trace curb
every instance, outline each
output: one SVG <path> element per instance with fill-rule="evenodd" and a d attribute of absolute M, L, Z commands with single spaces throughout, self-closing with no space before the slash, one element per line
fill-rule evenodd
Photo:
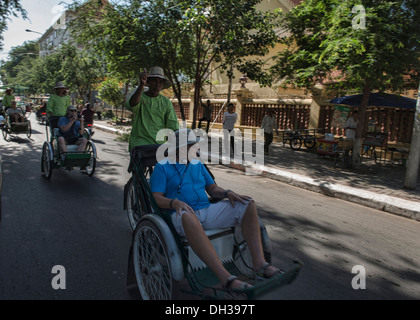
<path fill-rule="evenodd" d="M 380 194 L 369 191 L 319 180 L 315 180 L 309 177 L 265 166 L 260 167 L 256 166 L 258 171 L 262 172 L 262 176 L 304 189 L 340 199 L 368 207 L 385 212 L 408 218 L 416 221 L 420 221 L 420 204 L 417 202 Z M 122 134 L 124 131 L 100 125 L 94 125 L 97 129 L 115 134 Z M 221 164 L 239 170 L 246 172 L 246 166 L 229 163 L 231 164 Z"/>

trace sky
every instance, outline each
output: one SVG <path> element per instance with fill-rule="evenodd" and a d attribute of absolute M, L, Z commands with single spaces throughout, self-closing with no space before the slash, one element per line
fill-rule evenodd
<path fill-rule="evenodd" d="M 19 16 L 16 18 L 12 16 L 8 23 L 8 30 L 3 33 L 4 38 L 3 45 L 3 49 L 0 53 L 0 60 L 7 59 L 8 53 L 12 47 L 19 46 L 23 44 L 26 41 L 39 39 L 42 36 L 38 33 L 26 32 L 25 29 L 29 29 L 43 34 L 59 17 L 66 3 L 61 0 L 20 0 L 22 7 L 27 11 L 28 19 L 24 20 Z M 70 0 L 66 2 L 69 4 L 73 2 Z"/>

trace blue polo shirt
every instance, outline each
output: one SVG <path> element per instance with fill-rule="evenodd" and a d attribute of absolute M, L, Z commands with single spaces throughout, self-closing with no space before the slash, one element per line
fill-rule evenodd
<path fill-rule="evenodd" d="M 62 126 L 65 126 L 70 123 L 71 120 L 67 117 L 61 117 L 58 122 L 58 126 L 60 129 L 60 134 L 67 139 L 69 139 L 79 137 L 79 132 L 81 128 L 81 124 L 80 121 L 77 120 L 74 124 L 67 132 L 63 132 L 61 129 Z"/>
<path fill-rule="evenodd" d="M 164 193 L 166 197 L 172 199 L 177 199 L 186 203 L 194 209 L 195 211 L 209 207 L 210 203 L 205 188 L 215 183 L 205 167 L 201 162 L 194 163 L 189 163 L 188 166 L 183 164 L 170 164 L 169 162 L 165 164 L 158 163 L 155 168 L 151 177 L 151 188 L 152 192 Z"/>

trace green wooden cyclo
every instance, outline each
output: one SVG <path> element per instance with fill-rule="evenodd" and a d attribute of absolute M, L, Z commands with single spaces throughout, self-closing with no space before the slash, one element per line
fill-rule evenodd
<path fill-rule="evenodd" d="M 80 152 L 77 145 L 67 145 L 67 151 L 62 158 L 59 151 L 58 139 L 59 135 L 59 129 L 51 126 L 50 122 L 47 121 L 46 128 L 47 141 L 44 142 L 42 151 L 41 170 L 44 175 L 47 179 L 51 179 L 53 169 L 64 168 L 69 171 L 79 167 L 81 171 L 85 171 L 88 176 L 92 177 L 95 171 L 96 167 L 97 152 L 96 147 L 89 134 L 85 130 L 84 137 L 88 140 L 84 151 Z"/>
<path fill-rule="evenodd" d="M 147 300 L 176 300 L 180 292 L 197 296 L 203 299 L 231 299 L 235 297 L 235 292 L 222 288 L 213 272 L 199 259 L 191 248 L 186 239 L 179 236 L 173 226 L 169 211 L 160 209 L 156 204 L 149 185 L 149 179 L 156 161 L 156 152 L 160 145 L 138 146 L 132 150 L 129 171 L 133 175 L 125 187 L 124 206 L 128 213 L 130 223 L 134 228 L 128 263 L 127 284 L 130 290 L 138 290 L 142 299 Z M 303 265 L 300 261 L 294 261 L 291 267 L 283 273 L 262 282 L 253 283 L 253 274 L 251 256 L 247 245 L 242 236 L 240 228 L 225 229 L 205 231 L 226 269 L 232 274 L 254 286 L 244 292 L 247 299 L 255 299 L 271 291 L 294 281 Z M 263 249 L 266 260 L 271 263 L 271 246 L 266 229 L 260 219 Z"/>

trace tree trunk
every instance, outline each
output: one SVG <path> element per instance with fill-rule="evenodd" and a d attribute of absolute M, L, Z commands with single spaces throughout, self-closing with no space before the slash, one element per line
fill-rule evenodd
<path fill-rule="evenodd" d="M 414 190 L 416 187 L 418 177 L 418 173 L 420 164 L 420 83 L 419 85 L 417 101 L 414 124 L 413 129 L 413 134 L 411 142 L 410 151 L 408 160 L 407 165 L 406 175 L 404 185 L 405 188 Z"/>
<path fill-rule="evenodd" d="M 361 165 L 361 160 L 360 153 L 362 145 L 363 133 L 364 128 L 365 124 L 365 120 L 366 112 L 371 91 L 370 84 L 366 83 L 363 90 L 362 94 L 362 98 L 358 113 L 359 115 L 359 119 L 355 134 L 355 137 L 353 147 L 353 152 L 352 161 L 354 169 L 359 169 Z"/>
<path fill-rule="evenodd" d="M 193 119 L 192 125 L 192 129 L 196 129 L 196 125 L 198 109 L 200 105 L 201 99 L 200 100 L 201 90 L 201 82 L 198 78 L 195 83 L 194 98 Z"/>

